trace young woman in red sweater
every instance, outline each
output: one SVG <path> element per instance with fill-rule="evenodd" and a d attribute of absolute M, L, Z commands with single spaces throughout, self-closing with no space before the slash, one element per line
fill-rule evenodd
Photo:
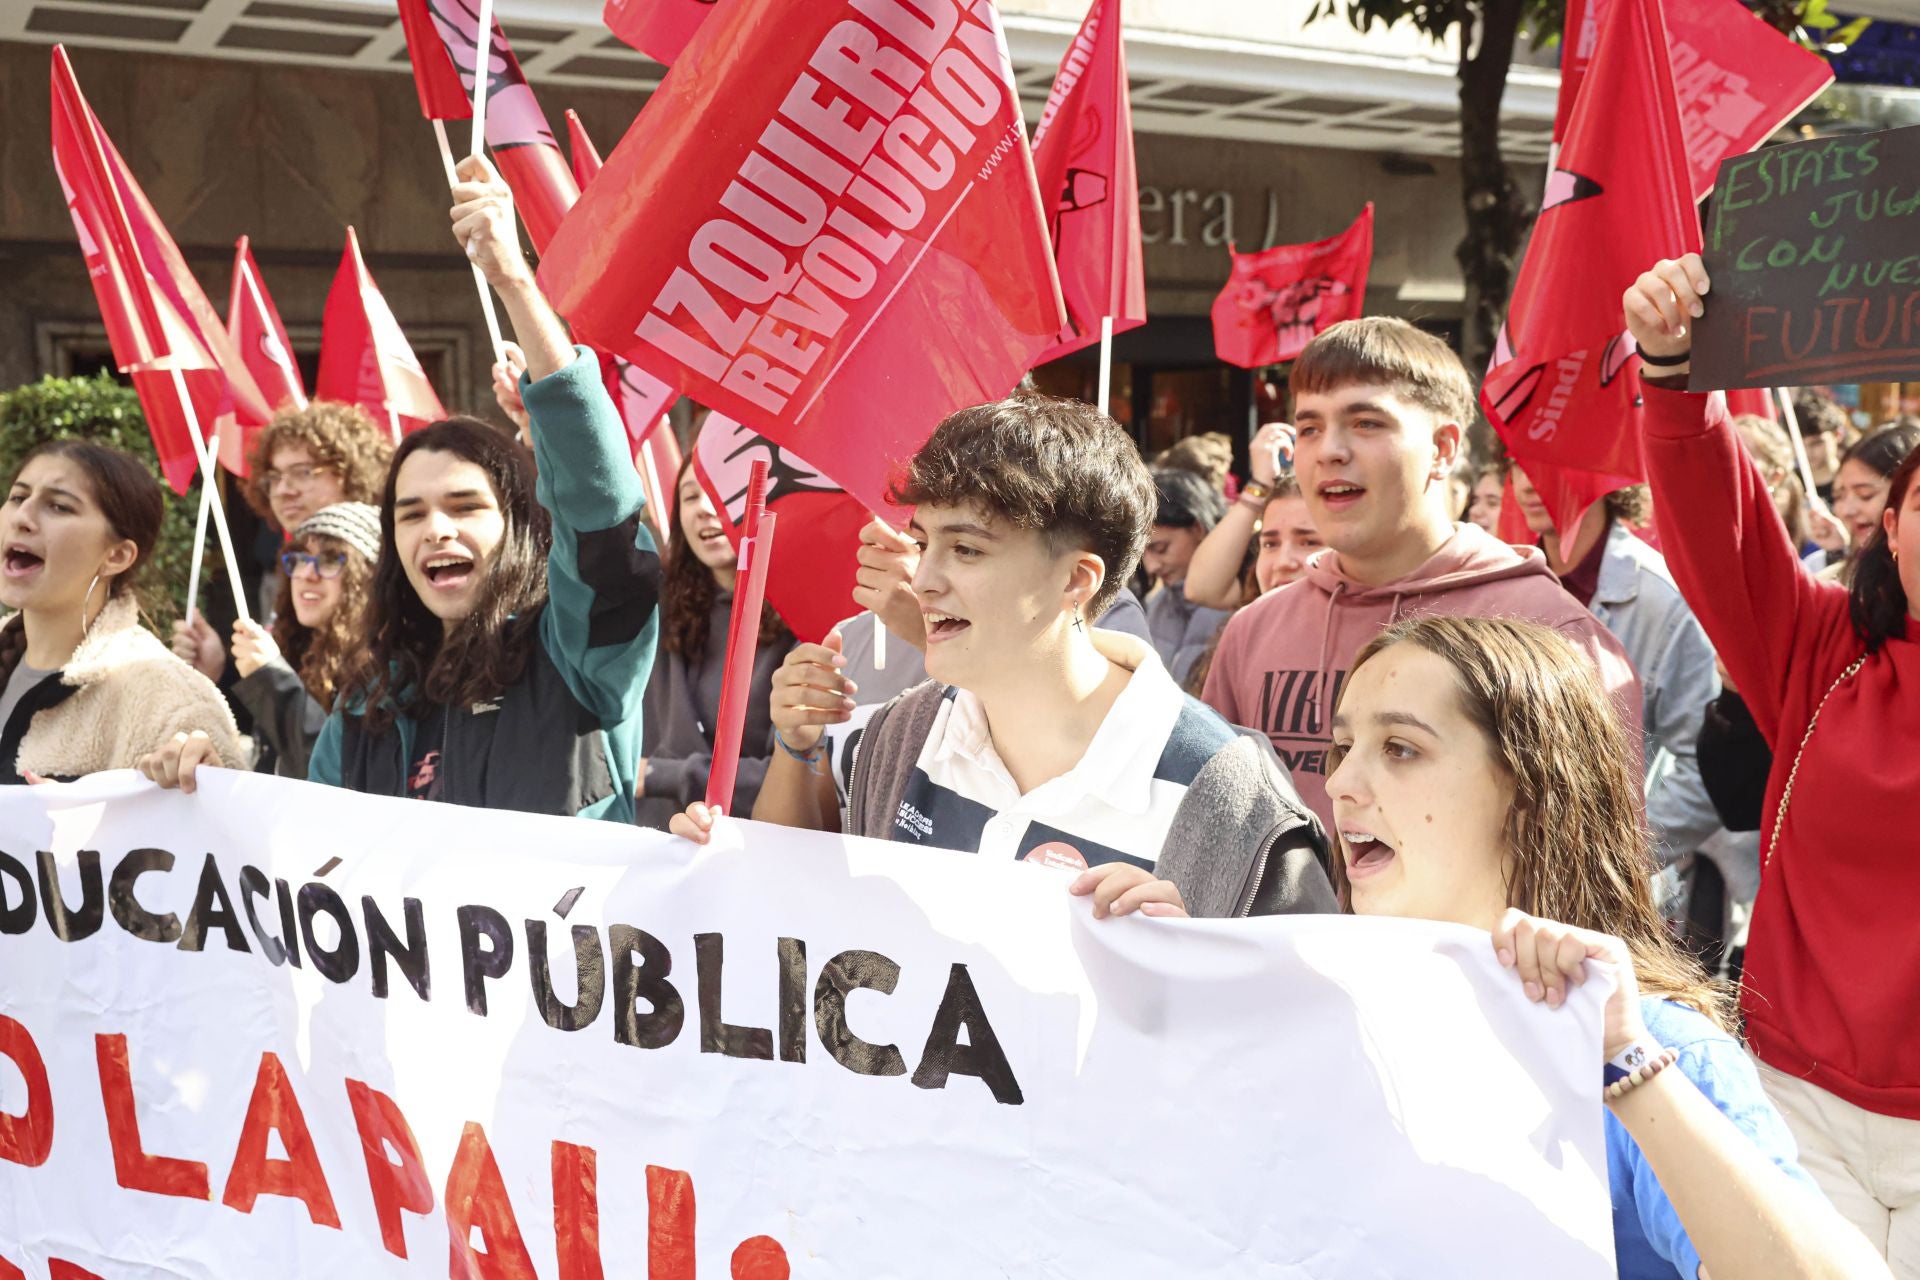
<path fill-rule="evenodd" d="M 1775 752 L 1762 826 L 1763 879 L 1752 919 L 1741 1001 L 1751 1046 L 1770 1094 L 1790 1120 L 1805 1167 L 1904 1277 L 1920 1275 L 1920 936 L 1920 836 L 1920 625 L 1920 456 L 1909 456 L 1894 474 L 1879 530 L 1861 551 L 1851 590 L 1803 574 L 1757 468 L 1743 450 L 1720 398 L 1684 391 L 1692 323 L 1705 307 L 1711 283 L 1697 254 L 1657 263 L 1624 294 L 1626 319 L 1646 366 L 1645 457 L 1671 569 Z"/>

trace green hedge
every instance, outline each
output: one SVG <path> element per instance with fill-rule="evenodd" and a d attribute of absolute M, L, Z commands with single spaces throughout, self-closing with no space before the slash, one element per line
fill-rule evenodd
<path fill-rule="evenodd" d="M 0 476 L 10 483 L 27 453 L 49 440 L 78 437 L 117 447 L 143 461 L 165 485 L 137 394 L 103 372 L 92 378 L 49 378 L 0 394 Z M 142 573 L 142 600 L 151 621 L 160 635 L 169 636 L 172 622 L 182 614 L 200 489 L 198 481 L 183 499 L 167 489 L 167 510 L 155 556 Z M 219 552 L 211 535 L 202 570 L 202 600 L 208 575 L 220 572 Z"/>

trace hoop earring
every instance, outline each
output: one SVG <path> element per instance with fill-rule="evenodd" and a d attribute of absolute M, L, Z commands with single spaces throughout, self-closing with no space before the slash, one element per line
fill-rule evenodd
<path fill-rule="evenodd" d="M 83 642 L 89 636 L 93 620 L 89 615 L 90 603 L 93 592 L 97 587 L 101 577 L 97 572 L 93 577 L 83 601 L 82 612 L 83 634 Z"/>

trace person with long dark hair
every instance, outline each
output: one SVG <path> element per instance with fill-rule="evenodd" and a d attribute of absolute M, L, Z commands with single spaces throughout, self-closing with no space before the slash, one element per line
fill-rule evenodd
<path fill-rule="evenodd" d="M 655 652 L 660 569 L 623 423 L 603 387 L 594 353 L 571 345 L 520 250 L 510 194 L 484 158 L 463 160 L 452 213 L 456 238 L 503 300 L 528 365 L 519 382 L 535 445 L 532 457 L 505 432 L 477 419 L 452 417 L 407 436 L 396 453 L 380 501 L 382 554 L 374 575 L 364 663 L 335 708 L 313 752 L 310 778 L 368 793 L 631 822 L 641 741 L 642 699 Z M 195 753 L 177 752 L 158 769 L 163 781 L 190 787 Z"/>
<path fill-rule="evenodd" d="M 1909 453 L 1892 474 L 1879 526 L 1858 554 L 1850 589 L 1806 575 L 1771 507 L 1763 477 L 1739 446 L 1720 397 L 1686 392 L 1693 318 L 1703 314 L 1710 282 L 1699 256 L 1662 261 L 1640 276 L 1623 298 L 1628 326 L 1647 365 L 1644 452 L 1672 569 L 1774 754 L 1761 831 L 1762 869 L 1743 970 L 1742 1013 L 1763 1081 L 1795 1131 L 1804 1164 L 1839 1208 L 1904 1276 L 1920 1275 L 1920 1037 L 1914 1030 L 1914 993 L 1920 990 L 1920 931 L 1913 926 L 1920 876 L 1912 830 L 1920 810 L 1920 454 Z"/>
<path fill-rule="evenodd" d="M 256 771 L 307 778 L 312 751 L 345 680 L 357 667 L 364 651 L 366 614 L 380 545 L 379 509 L 369 504 L 345 502 L 323 507 L 298 525 L 280 558 L 279 589 L 271 630 L 254 623 L 235 622 L 232 656 L 239 678 L 231 693 L 253 720 L 257 748 Z"/>
<path fill-rule="evenodd" d="M 140 623 L 136 584 L 158 541 L 164 513 L 163 492 L 151 472 L 136 459 L 111 447 L 72 439 L 45 443 L 30 453 L 11 483 L 0 517 L 0 602 L 16 611 L 0 623 L 0 783 L 70 778 L 102 770 L 131 767 L 174 735 L 201 734 L 209 756 L 237 764 L 245 758 L 238 733 L 217 688 L 175 656 Z"/>
<path fill-rule="evenodd" d="M 639 824 L 666 830 L 671 817 L 706 794 L 728 649 L 737 558 L 714 507 L 693 471 L 690 452 L 677 474 L 668 548 L 663 571 L 660 654 L 647 692 L 645 741 L 638 807 Z M 760 625 L 734 793 L 735 809 L 750 812 L 775 747 L 769 704 L 773 678 L 796 641 L 771 606 L 765 607 Z"/>

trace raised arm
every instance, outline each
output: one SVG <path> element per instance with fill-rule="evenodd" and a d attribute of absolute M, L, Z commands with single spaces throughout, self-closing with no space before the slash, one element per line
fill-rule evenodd
<path fill-rule="evenodd" d="M 1249 543 L 1258 529 L 1267 493 L 1277 480 L 1282 460 L 1292 458 L 1293 430 L 1285 423 L 1265 423 L 1250 444 L 1250 468 L 1254 482 L 1199 545 L 1189 563 L 1184 591 L 1189 602 L 1215 609 L 1235 609 L 1248 602 L 1240 577 Z"/>
<path fill-rule="evenodd" d="M 637 716 L 655 654 L 661 570 L 655 542 L 641 515 L 644 499 L 622 419 L 602 383 L 598 358 L 586 348 L 572 345 L 560 319 L 543 297 L 519 244 L 510 193 L 483 157 L 470 157 L 461 164 L 452 215 L 456 238 L 504 303 L 527 365 L 520 386 L 538 467 L 537 498 L 552 518 L 548 606 L 540 619 L 544 645 L 577 697 L 607 721 Z"/>
<path fill-rule="evenodd" d="M 1809 659 L 1839 642 L 1848 628 L 1846 591 L 1804 574 L 1760 472 L 1736 435 L 1722 397 L 1684 391 L 1693 319 L 1702 314 L 1711 283 L 1697 254 L 1662 261 L 1641 276 L 1623 297 L 1627 324 L 1641 354 L 1662 362 L 1645 369 L 1644 453 L 1669 568 L 1768 738 L 1774 737 L 1789 684 L 1808 677 Z"/>

